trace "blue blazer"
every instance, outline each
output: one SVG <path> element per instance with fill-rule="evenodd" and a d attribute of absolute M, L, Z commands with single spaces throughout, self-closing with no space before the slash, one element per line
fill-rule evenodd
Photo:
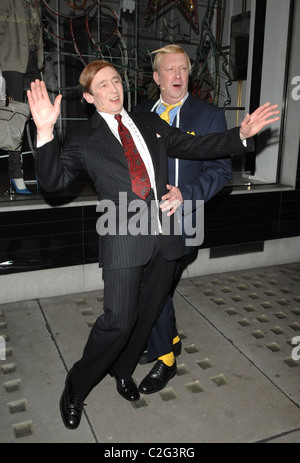
<path fill-rule="evenodd" d="M 185 160 L 179 159 L 179 180 L 178 185 L 182 193 L 183 199 L 201 199 L 207 201 L 221 190 L 231 178 L 231 158 L 206 161 Z M 224 111 L 212 104 L 194 97 L 190 94 L 180 110 L 180 123 L 179 128 L 183 131 L 202 135 L 226 131 L 227 127 Z M 152 100 L 137 106 L 134 111 L 137 112 L 147 112 L 151 110 L 157 100 Z M 171 185 L 175 185 L 175 159 L 169 157 L 169 181 Z M 176 117 L 172 125 L 176 127 Z"/>
<path fill-rule="evenodd" d="M 196 224 L 196 200 L 202 200 L 206 202 L 215 195 L 228 183 L 231 178 L 231 159 L 224 156 L 224 158 L 213 160 L 203 160 L 203 161 L 180 159 L 177 162 L 179 167 L 178 186 L 182 194 L 184 200 L 192 200 L 193 219 L 193 223 Z M 224 111 L 214 105 L 203 100 L 197 99 L 190 93 L 180 110 L 179 127 L 183 132 L 189 132 L 198 135 L 203 135 L 211 133 L 223 132 L 227 130 L 227 126 Z M 170 157 L 168 161 L 169 173 L 169 183 L 175 186 L 175 180 L 176 160 Z M 151 100 L 136 107 L 134 112 L 150 112 L 157 101 Z M 172 126 L 176 126 L 176 118 L 175 118 Z"/>

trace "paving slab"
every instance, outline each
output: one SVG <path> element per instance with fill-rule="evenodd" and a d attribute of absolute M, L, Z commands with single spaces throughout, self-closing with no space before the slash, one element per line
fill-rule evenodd
<path fill-rule="evenodd" d="M 6 339 L 6 361 L 0 361 L 0 378 L 2 385 L 0 392 L 1 415 L 0 424 L 0 442 L 27 443 L 49 442 L 118 444 L 145 443 L 166 444 L 240 442 L 300 442 L 300 361 L 292 358 L 292 339 L 300 335 L 300 264 L 287 265 L 185 279 L 180 282 L 174 298 L 178 326 L 183 344 L 182 354 L 178 359 L 178 373 L 160 393 L 141 396 L 140 401 L 131 404 L 117 394 L 114 380 L 108 376 L 94 389 L 86 400 L 85 412 L 79 430 L 69 432 L 61 421 L 58 404 L 67 371 L 80 357 L 93 323 L 103 311 L 103 292 L 90 292 L 4 305 L 0 306 L 0 336 Z M 137 365 L 134 376 L 137 385 L 153 365 Z"/>
<path fill-rule="evenodd" d="M 300 342 L 300 265 L 289 265 L 291 266 L 274 267 L 243 272 L 226 273 L 221 276 L 214 275 L 196 279 L 182 281 L 179 286 L 178 291 L 186 296 L 186 300 L 217 330 L 241 352 L 289 398 L 300 407 L 300 350 L 297 346 Z"/>
<path fill-rule="evenodd" d="M 92 429 L 84 417 L 81 428 L 72 433 L 62 425 L 58 407 L 58 401 L 61 394 L 65 378 L 65 369 L 40 308 L 38 301 L 28 301 L 1 306 L 0 328 L 0 335 L 6 339 L 7 351 L 6 360 L 0 361 L 0 379 L 1 383 L 0 394 L 1 417 L 0 422 L 0 443 L 56 443 L 91 442 L 95 441 Z"/>

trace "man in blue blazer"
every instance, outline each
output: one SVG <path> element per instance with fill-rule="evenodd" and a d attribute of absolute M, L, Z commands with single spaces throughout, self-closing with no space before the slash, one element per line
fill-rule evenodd
<path fill-rule="evenodd" d="M 151 100 L 134 108 L 136 112 L 154 111 L 163 117 L 171 125 L 179 128 L 183 131 L 197 135 L 204 135 L 208 133 L 224 132 L 227 128 L 224 111 L 210 103 L 196 98 L 188 91 L 189 77 L 191 69 L 190 61 L 185 51 L 179 45 L 171 44 L 157 50 L 153 64 L 154 70 L 153 77 L 160 89 L 160 98 L 155 101 Z M 201 201 L 206 202 L 213 196 L 218 193 L 231 178 L 231 161 L 228 157 L 223 159 L 198 161 L 169 158 L 169 183 L 177 193 L 179 204 L 191 200 L 191 213 L 186 216 L 194 227 L 196 223 L 197 206 L 201 207 Z M 175 317 L 172 295 L 179 277 L 183 269 L 183 265 L 179 262 L 171 291 L 168 296 L 163 310 L 152 330 L 148 340 L 147 347 L 139 363 L 145 363 L 154 359 L 158 359 L 151 371 L 143 381 L 141 387 L 143 393 L 152 393 L 162 389 L 176 373 L 176 362 L 175 357 L 181 352 L 181 342 L 176 328 Z M 195 247 L 188 246 L 187 235 L 182 234 L 186 255 L 192 253 Z M 186 228 L 185 224 L 184 210 L 182 210 L 183 218 L 183 232 Z M 165 116 L 166 107 L 168 111 L 168 117 Z M 197 246 L 202 243 L 198 241 Z M 200 225 L 198 220 L 197 227 Z"/>
<path fill-rule="evenodd" d="M 130 401 L 139 400 L 139 391 L 131 376 L 153 325 L 160 313 L 171 285 L 176 260 L 183 255 L 183 247 L 181 237 L 172 232 L 174 222 L 172 192 L 167 192 L 166 185 L 168 181 L 168 155 L 198 159 L 213 158 L 234 152 L 244 153 L 249 150 L 242 145 L 245 138 L 250 150 L 254 148 L 253 140 L 249 139 L 265 126 L 279 118 L 269 119 L 278 112 L 268 103 L 246 117 L 240 126 L 224 133 L 202 136 L 191 136 L 171 127 L 155 114 L 147 113 L 129 115 L 123 107 L 124 94 L 121 77 L 113 64 L 98 59 L 85 67 L 80 77 L 83 95 L 87 102 L 94 105 L 96 110 L 92 117 L 69 131 L 61 150 L 54 128 L 60 113 L 61 95 L 56 97 L 54 104 L 50 101 L 44 82 L 35 81 L 27 93 L 32 116 L 37 128 L 37 170 L 41 185 L 48 192 L 61 190 L 75 180 L 81 171 L 86 170 L 93 181 L 101 204 L 115 212 L 116 221 L 109 231 L 102 222 L 97 229 L 100 236 L 100 263 L 103 268 L 104 292 L 103 314 L 95 321 L 80 360 L 75 363 L 68 374 L 60 402 L 60 409 L 63 422 L 68 429 L 76 429 L 80 423 L 85 398 L 108 372 L 115 378 L 118 391 L 123 398 Z M 149 232 L 136 233 L 134 211 L 137 206 L 144 215 L 139 218 L 148 220 Z M 134 181 L 140 172 L 142 181 L 149 178 L 146 194 L 137 195 Z M 161 208 L 156 206 L 166 193 L 172 195 Z M 164 228 L 164 209 L 170 220 L 169 230 Z M 127 161 L 127 154 L 140 156 L 136 163 Z M 128 149 L 129 142 L 132 149 Z"/>

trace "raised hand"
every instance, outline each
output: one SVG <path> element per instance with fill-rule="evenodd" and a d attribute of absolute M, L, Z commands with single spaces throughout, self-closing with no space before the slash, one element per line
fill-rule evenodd
<path fill-rule="evenodd" d="M 52 104 L 49 98 L 45 83 L 43 81 L 35 80 L 36 81 L 31 83 L 31 90 L 27 90 L 27 97 L 33 119 L 37 128 L 38 139 L 42 142 L 46 142 L 51 140 L 53 135 L 53 130 L 60 113 L 60 108 L 62 96 L 58 95 L 55 100 L 54 104 Z"/>
<path fill-rule="evenodd" d="M 266 126 L 275 122 L 279 120 L 279 117 L 273 117 L 281 112 L 275 109 L 279 106 L 277 105 L 272 105 L 269 103 L 265 103 L 265 104 L 257 108 L 251 115 L 247 114 L 247 115 L 241 124 L 240 131 L 240 136 L 242 140 L 251 137 L 255 135 Z"/>

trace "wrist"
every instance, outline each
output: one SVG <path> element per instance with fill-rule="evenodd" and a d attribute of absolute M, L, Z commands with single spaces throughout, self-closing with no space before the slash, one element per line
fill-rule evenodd
<path fill-rule="evenodd" d="M 42 130 L 38 130 L 37 133 L 37 139 L 39 142 L 44 144 L 52 140 L 53 138 L 53 130 L 52 128 L 50 129 Z"/>

